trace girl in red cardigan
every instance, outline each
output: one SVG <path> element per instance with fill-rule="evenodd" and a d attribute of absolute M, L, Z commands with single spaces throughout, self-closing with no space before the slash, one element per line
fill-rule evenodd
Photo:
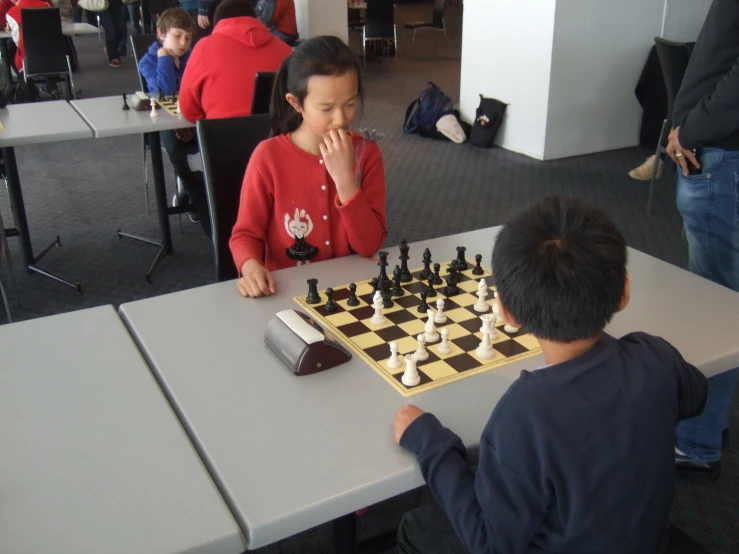
<path fill-rule="evenodd" d="M 338 37 L 323 36 L 305 40 L 282 64 L 277 74 L 272 99 L 272 122 L 273 138 L 263 141 L 253 153 L 244 178 L 238 216 L 230 241 L 230 248 L 241 277 L 237 283 L 243 296 L 256 297 L 275 293 L 276 287 L 272 271 L 288 267 L 357 253 L 366 257 L 372 256 L 384 242 L 387 235 L 385 209 L 386 188 L 382 156 L 378 145 L 348 130 L 363 99 L 361 76 L 356 57 Z"/>

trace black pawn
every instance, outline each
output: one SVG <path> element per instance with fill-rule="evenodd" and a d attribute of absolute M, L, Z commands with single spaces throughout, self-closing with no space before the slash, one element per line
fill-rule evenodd
<path fill-rule="evenodd" d="M 333 295 L 334 291 L 330 286 L 325 291 L 327 297 L 327 301 L 323 308 L 327 312 L 333 312 L 337 310 L 337 306 L 333 299 Z"/>
<path fill-rule="evenodd" d="M 165 100 L 165 96 L 163 90 L 161 89 L 159 90 L 158 99 L 159 101 L 163 101 Z"/>
<path fill-rule="evenodd" d="M 392 296 L 398 297 L 404 295 L 404 291 L 401 286 L 402 275 L 402 271 L 400 267 L 396 265 L 393 272 L 393 281 Z"/>
<path fill-rule="evenodd" d="M 457 252 L 457 256 L 456 260 L 457 264 L 457 267 L 460 272 L 468 269 L 468 266 L 465 255 L 466 251 L 466 247 L 462 246 L 456 247 Z"/>
<path fill-rule="evenodd" d="M 317 304 L 321 301 L 321 297 L 318 293 L 317 287 L 318 279 L 312 278 L 307 280 L 308 286 L 309 284 L 309 289 L 308 294 L 305 301 L 309 304 Z"/>
<path fill-rule="evenodd" d="M 381 281 L 379 283 L 379 288 L 382 299 L 383 304 L 383 308 L 387 309 L 393 307 L 394 304 L 392 300 L 390 291 L 385 287 L 385 283 Z"/>
<path fill-rule="evenodd" d="M 433 266 L 434 269 L 433 282 L 434 285 L 440 285 L 444 282 L 440 276 L 440 271 L 441 267 L 439 263 L 435 263 Z"/>
<path fill-rule="evenodd" d="M 482 256 L 483 255 L 477 254 L 475 256 L 476 265 L 472 272 L 473 275 L 483 275 L 484 271 L 481 266 Z"/>
<path fill-rule="evenodd" d="M 408 268 L 409 252 L 409 247 L 407 243 L 406 239 L 402 239 L 399 249 L 400 253 L 399 259 L 401 260 L 401 282 L 408 282 L 412 281 L 413 277 Z"/>
<path fill-rule="evenodd" d="M 375 294 L 379 289 L 378 280 L 377 278 L 373 278 L 370 282 L 373 288 L 371 295 L 371 298 L 374 299 Z"/>
<path fill-rule="evenodd" d="M 416 310 L 420 313 L 426 314 L 429 308 L 429 306 L 426 301 L 427 295 L 425 291 L 422 291 L 420 294 L 421 299 L 421 303 Z"/>
<path fill-rule="evenodd" d="M 434 287 L 434 277 L 432 274 L 428 279 L 428 288 L 426 289 L 426 293 L 427 297 L 434 297 L 438 294 L 437 293 Z"/>
<path fill-rule="evenodd" d="M 419 276 L 420 281 L 426 280 L 431 274 L 431 268 L 430 270 L 432 260 L 431 255 L 430 249 L 426 248 L 423 254 L 423 261 L 424 267 Z"/>
<path fill-rule="evenodd" d="M 355 283 L 351 283 L 349 286 L 350 293 L 350 297 L 347 301 L 347 305 L 352 307 L 357 306 L 360 304 L 359 300 L 356 295 L 356 291 L 357 287 Z"/>
<path fill-rule="evenodd" d="M 130 108 L 127 103 L 127 97 L 126 93 L 123 93 L 122 96 L 123 103 L 122 110 L 130 110 Z"/>

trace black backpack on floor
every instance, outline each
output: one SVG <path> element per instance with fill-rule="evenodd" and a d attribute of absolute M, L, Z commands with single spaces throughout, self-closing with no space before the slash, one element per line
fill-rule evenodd
<path fill-rule="evenodd" d="M 484 148 L 490 148 L 492 147 L 501 124 L 503 116 L 508 105 L 493 98 L 486 98 L 480 95 L 480 104 L 476 111 L 476 117 L 470 134 L 469 141 L 472 145 Z"/>

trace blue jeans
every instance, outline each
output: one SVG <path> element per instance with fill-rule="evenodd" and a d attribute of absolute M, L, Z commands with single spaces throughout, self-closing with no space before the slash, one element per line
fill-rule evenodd
<path fill-rule="evenodd" d="M 282 32 L 276 29 L 271 29 L 270 32 L 272 35 L 278 38 L 290 46 L 295 43 L 298 37 L 294 35 L 289 35 Z"/>
<path fill-rule="evenodd" d="M 739 151 L 729 151 L 707 147 L 700 152 L 701 174 L 685 176 L 678 170 L 677 205 L 682 216 L 689 247 L 689 268 L 691 272 L 739 292 Z M 679 422 L 676 432 L 676 445 L 679 450 L 698 461 L 713 462 L 720 460 L 722 432 L 728 427 L 730 405 L 739 374 L 739 367 L 708 379 L 709 389 L 705 410 L 700 416 Z"/>

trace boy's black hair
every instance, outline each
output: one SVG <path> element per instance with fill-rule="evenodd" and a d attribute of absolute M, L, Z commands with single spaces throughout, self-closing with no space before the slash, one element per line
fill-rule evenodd
<path fill-rule="evenodd" d="M 358 91 L 358 100 L 361 107 L 364 97 L 361 72 L 357 58 L 348 46 L 336 36 L 319 36 L 302 41 L 292 54 L 283 61 L 276 76 L 270 107 L 272 131 L 273 136 L 297 130 L 302 122 L 302 116 L 296 112 L 286 99 L 286 94 L 291 93 L 296 96 L 301 105 L 307 96 L 308 80 L 314 76 L 340 76 L 352 71 L 357 75 Z"/>
<path fill-rule="evenodd" d="M 226 19 L 238 17 L 256 17 L 256 12 L 253 3 L 249 0 L 224 0 L 219 2 L 213 13 L 212 26 L 215 27 L 219 21 Z"/>
<path fill-rule="evenodd" d="M 618 308 L 624 294 L 627 255 L 625 239 L 603 209 L 576 198 L 551 196 L 516 212 L 505 224 L 494 244 L 492 263 L 497 291 L 504 306 L 515 320 L 538 338 L 563 343 L 596 337 L 603 330 Z"/>

